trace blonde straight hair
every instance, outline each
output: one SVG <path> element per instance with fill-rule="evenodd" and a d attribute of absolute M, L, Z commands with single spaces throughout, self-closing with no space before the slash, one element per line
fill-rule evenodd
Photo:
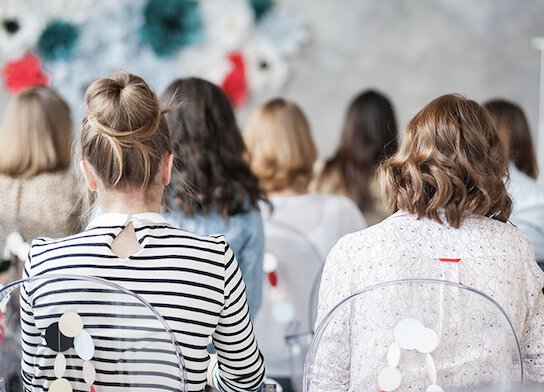
<path fill-rule="evenodd" d="M 3 147 L 0 156 L 0 173 L 11 177 L 28 178 L 46 172 L 65 170 L 71 166 L 71 148 L 73 140 L 72 127 L 69 108 L 65 101 L 52 89 L 45 87 L 29 88 L 10 100 L 0 127 L 0 143 Z"/>
<path fill-rule="evenodd" d="M 258 108 L 251 116 L 244 132 L 244 139 L 248 148 L 250 167 L 260 180 L 263 188 L 269 192 L 280 191 L 288 188 L 301 193 L 305 192 L 312 177 L 313 166 L 317 156 L 317 150 L 311 135 L 310 127 L 306 117 L 298 105 L 282 98 L 277 98 L 267 102 Z"/>

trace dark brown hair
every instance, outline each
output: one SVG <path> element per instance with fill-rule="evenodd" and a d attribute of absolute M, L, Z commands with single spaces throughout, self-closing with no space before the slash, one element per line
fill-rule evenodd
<path fill-rule="evenodd" d="M 81 153 L 83 158 L 89 162 L 107 189 L 139 189 L 145 192 L 154 184 L 163 157 L 171 151 L 168 127 L 158 98 L 142 78 L 125 72 L 120 72 L 108 77 L 100 79 L 92 83 L 87 90 L 85 96 L 88 108 L 83 123 L 81 135 Z"/>
<path fill-rule="evenodd" d="M 458 95 L 448 94 L 435 99 L 423 108 L 409 123 L 398 152 L 381 165 L 380 174 L 388 207 L 392 210 L 401 209 L 418 216 L 431 218 L 442 223 L 441 212 L 452 227 L 458 228 L 466 217 L 473 215 L 487 216 L 505 222 L 511 213 L 512 202 L 506 190 L 503 180 L 508 174 L 508 162 L 505 149 L 494 126 L 493 119 L 487 111 L 477 103 Z"/>
<path fill-rule="evenodd" d="M 329 176 L 336 172 L 339 174 L 342 187 L 358 206 L 363 213 L 372 207 L 372 198 L 370 186 L 375 177 L 376 168 L 383 160 L 390 156 L 396 151 L 398 144 L 398 131 L 393 107 L 390 101 L 382 94 L 376 91 L 368 90 L 357 95 L 350 104 L 346 114 L 340 143 L 333 157 L 326 162 L 317 180 L 317 188 Z"/>
<path fill-rule="evenodd" d="M 529 126 L 524 112 L 521 107 L 512 102 L 501 99 L 494 99 L 484 104 L 485 108 L 490 111 L 496 121 L 496 126 L 498 131 L 506 143 L 509 150 L 510 159 L 516 166 L 521 171 L 531 177 L 536 179 L 539 171 L 534 147 Z"/>
<path fill-rule="evenodd" d="M 197 78 L 177 79 L 171 83 L 162 97 L 164 102 L 177 108 L 165 116 L 170 128 L 174 157 L 174 166 L 169 191 L 173 196 L 175 202 L 186 216 L 208 213 L 210 208 L 217 208 L 225 219 L 232 215 L 247 211 L 250 206 L 256 207 L 259 200 L 266 200 L 266 196 L 259 186 L 259 182 L 244 159 L 246 149 L 228 97 L 219 87 L 205 80 Z"/>

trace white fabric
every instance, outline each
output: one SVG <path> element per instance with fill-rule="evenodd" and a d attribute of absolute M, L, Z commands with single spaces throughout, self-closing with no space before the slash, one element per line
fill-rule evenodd
<path fill-rule="evenodd" d="M 513 200 L 513 211 L 509 220 L 523 232 L 534 248 L 536 259 L 540 261 L 544 261 L 544 186 L 540 185 L 533 179 L 520 171 L 512 164 L 509 169 L 510 171 L 510 179 L 507 183 L 507 189 Z"/>
<path fill-rule="evenodd" d="M 276 272 L 278 283 L 275 296 L 267 276 L 264 280 L 262 305 L 254 323 L 256 336 L 265 359 L 267 374 L 273 377 L 288 377 L 290 372 L 288 348 L 285 342 L 285 334 L 297 332 L 306 332 L 312 329 L 309 321 L 313 289 L 320 276 L 323 264 L 327 254 L 336 242 L 344 235 L 367 227 L 364 219 L 356 205 L 350 200 L 342 196 L 312 193 L 298 196 L 272 197 L 273 213 L 264 204 L 262 207 L 265 232 L 265 252 L 275 255 L 279 263 Z M 292 319 L 286 316 L 290 311 L 285 306 L 295 311 Z M 287 317 L 281 322 L 280 317 Z"/>
<path fill-rule="evenodd" d="M 348 235 L 341 239 L 330 253 L 327 259 L 322 278 L 319 299 L 318 324 L 334 306 L 355 291 L 381 282 L 414 278 L 448 280 L 478 289 L 497 301 L 506 311 L 520 340 L 526 374 L 533 381 L 544 382 L 544 273 L 536 264 L 532 247 L 520 231 L 512 225 L 483 217 L 467 218 L 459 229 L 427 219 L 418 220 L 415 216 L 402 212 L 398 212 L 382 222 L 359 232 Z M 326 351 L 332 353 L 327 360 L 327 372 L 316 376 L 327 378 L 325 391 L 349 391 L 368 390 L 359 387 L 377 381 L 366 379 L 361 370 L 384 362 L 384 353 L 379 350 L 361 353 L 349 342 L 373 340 L 372 329 L 355 328 L 348 319 L 341 328 L 336 329 L 334 337 L 325 333 L 321 342 Z M 485 358 L 476 359 L 473 376 L 501 370 L 487 367 Z M 460 262 L 440 262 L 440 258 L 455 259 L 460 257 Z M 451 358 L 451 360 L 474 362 L 475 358 Z M 475 356 L 474 352 L 466 351 L 466 355 Z M 376 325 L 381 325 L 382 320 L 376 320 Z M 480 334 L 476 337 L 484 338 L 486 334 Z M 399 292 L 399 302 L 403 298 Z"/>

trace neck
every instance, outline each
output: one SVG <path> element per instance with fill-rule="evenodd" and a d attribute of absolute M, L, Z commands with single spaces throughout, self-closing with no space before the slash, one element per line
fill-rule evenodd
<path fill-rule="evenodd" d="M 115 191 L 109 190 L 104 192 L 98 192 L 98 200 L 102 213 L 118 213 L 131 215 L 148 212 L 160 213 L 162 191 L 160 195 L 154 195 L 150 194 L 149 197 L 145 197 L 140 191 L 131 192 Z"/>

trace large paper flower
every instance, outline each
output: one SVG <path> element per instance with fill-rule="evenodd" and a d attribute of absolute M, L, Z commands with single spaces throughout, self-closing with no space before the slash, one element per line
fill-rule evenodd
<path fill-rule="evenodd" d="M 273 8 L 274 4 L 274 0 L 249 0 L 254 12 L 255 16 L 256 19 L 259 20 L 264 16 Z"/>
<path fill-rule="evenodd" d="M 282 57 L 277 49 L 271 41 L 262 37 L 258 37 L 250 42 L 250 43 L 244 50 L 246 62 L 247 77 L 251 91 L 260 92 L 271 90 L 276 90 L 283 86 L 287 79 L 288 73 L 287 61 Z"/>
<path fill-rule="evenodd" d="M 276 7 L 263 17 L 258 26 L 258 33 L 264 36 L 268 39 L 272 41 L 280 53 L 284 56 L 292 57 L 298 54 L 303 46 L 309 41 L 310 37 L 309 31 L 304 25 L 298 16 L 283 8 Z"/>
<path fill-rule="evenodd" d="M 233 66 L 231 72 L 226 77 L 221 86 L 231 100 L 234 106 L 241 106 L 246 103 L 248 96 L 248 90 L 246 81 L 246 77 L 244 59 L 241 53 L 235 52 L 228 56 Z"/>
<path fill-rule="evenodd" d="M 42 55 L 45 60 L 55 61 L 56 60 L 67 60 L 71 58 L 74 52 L 79 36 L 79 29 L 74 25 L 62 20 L 55 20 L 50 22 L 42 33 L 37 45 L 39 53 Z"/>
<path fill-rule="evenodd" d="M 35 45 L 40 35 L 44 25 L 44 20 L 31 8 L 29 3 L 25 1 L 16 1 L 3 5 L 0 17 L 0 63 L 6 60 L 15 59 L 22 56 Z"/>
<path fill-rule="evenodd" d="M 7 88 L 10 93 L 15 94 L 27 88 L 37 86 L 44 86 L 48 84 L 49 78 L 41 69 L 41 59 L 32 53 L 27 53 L 22 59 L 14 61 L 8 62 L 3 70 L 4 81 Z"/>
<path fill-rule="evenodd" d="M 145 21 L 141 31 L 141 36 L 143 41 L 151 46 L 157 55 L 162 56 L 167 56 L 173 54 L 180 48 L 186 45 L 192 44 L 202 39 L 201 22 L 201 17 L 198 2 L 191 0 L 148 0 L 147 4 L 144 11 Z"/>
<path fill-rule="evenodd" d="M 206 40 L 210 42 L 217 48 L 228 51 L 238 49 L 250 34 L 254 23 L 254 16 L 251 8 L 246 0 L 201 0 L 200 4 L 202 12 L 204 24 Z"/>

